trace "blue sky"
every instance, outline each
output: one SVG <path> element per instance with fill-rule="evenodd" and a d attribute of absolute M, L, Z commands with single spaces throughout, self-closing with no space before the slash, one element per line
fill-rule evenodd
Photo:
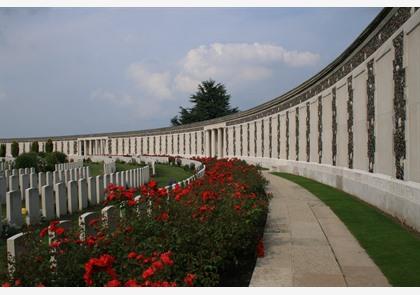
<path fill-rule="evenodd" d="M 114 8 L 43 8 L 27 9 L 0 8 L 0 137 L 40 136 L 136 130 L 168 126 L 170 118 L 177 114 L 180 106 L 189 106 L 188 100 L 200 81 L 210 78 L 225 84 L 232 97 L 231 104 L 245 110 L 280 95 L 298 85 L 319 71 L 341 53 L 362 31 L 379 12 L 380 8 Z"/>

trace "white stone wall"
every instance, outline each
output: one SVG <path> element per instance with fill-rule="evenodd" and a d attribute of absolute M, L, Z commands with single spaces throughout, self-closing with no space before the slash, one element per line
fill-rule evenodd
<path fill-rule="evenodd" d="M 393 176 L 395 169 L 393 147 L 393 83 L 392 65 L 393 61 L 393 50 L 388 50 L 380 59 L 375 61 L 375 110 L 376 114 L 375 127 L 376 144 L 375 163 L 375 172 Z"/>
<path fill-rule="evenodd" d="M 342 79 L 338 84 L 339 85 L 336 91 L 337 120 L 337 151 L 336 164 L 337 166 L 348 167 L 348 130 L 347 126 L 348 122 L 348 112 L 347 108 L 348 98 L 348 92 L 346 79 Z"/>

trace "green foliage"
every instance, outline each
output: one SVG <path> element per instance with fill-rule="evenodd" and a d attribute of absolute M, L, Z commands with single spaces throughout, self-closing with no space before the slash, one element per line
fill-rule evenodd
<path fill-rule="evenodd" d="M 50 139 L 48 139 L 45 146 L 45 151 L 46 153 L 50 153 L 53 152 L 54 147 L 53 144 L 52 140 Z"/>
<path fill-rule="evenodd" d="M 203 81 L 198 87 L 198 91 L 190 97 L 190 101 L 194 106 L 191 108 L 180 107 L 181 110 L 179 115 L 171 119 L 172 126 L 174 126 L 197 122 L 216 118 L 232 114 L 238 112 L 238 108 L 231 108 L 229 103 L 230 97 L 226 90 L 225 86 L 210 79 L 211 80 Z"/>
<path fill-rule="evenodd" d="M 34 141 L 31 146 L 31 152 L 38 153 L 39 151 L 39 145 L 38 141 Z"/>
<path fill-rule="evenodd" d="M 36 154 L 38 153 L 30 152 L 28 153 L 23 153 L 17 157 L 16 158 L 15 163 L 15 167 L 16 169 L 23 168 L 34 168 L 38 171 L 39 171 L 39 167 L 40 157 Z"/>
<path fill-rule="evenodd" d="M 16 158 L 19 154 L 19 146 L 18 142 L 14 141 L 11 146 L 11 152 L 12 156 Z"/>
<path fill-rule="evenodd" d="M 55 164 L 66 163 L 67 161 L 67 155 L 61 152 L 49 152 L 51 153 L 47 153 L 44 159 L 45 159 L 45 170 L 48 171 L 54 171 L 55 168 Z"/>
<path fill-rule="evenodd" d="M 5 157 L 6 155 L 6 144 L 1 144 L 0 147 L 0 157 Z"/>

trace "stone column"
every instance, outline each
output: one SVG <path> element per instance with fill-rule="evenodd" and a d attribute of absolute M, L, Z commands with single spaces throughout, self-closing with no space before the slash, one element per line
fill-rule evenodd
<path fill-rule="evenodd" d="M 213 157 L 217 156 L 216 145 L 216 135 L 217 129 L 212 129 L 211 132 L 211 149 L 210 154 L 211 152 L 211 157 Z"/>
<path fill-rule="evenodd" d="M 205 154 L 206 157 L 210 156 L 210 130 L 206 130 L 204 131 L 205 133 L 205 142 L 203 143 L 205 146 L 205 150 L 204 148 Z"/>
<path fill-rule="evenodd" d="M 222 138 L 223 140 L 222 131 L 223 129 L 221 128 L 220 127 L 217 131 L 217 154 L 218 158 L 222 158 L 223 156 L 223 149 Z"/>

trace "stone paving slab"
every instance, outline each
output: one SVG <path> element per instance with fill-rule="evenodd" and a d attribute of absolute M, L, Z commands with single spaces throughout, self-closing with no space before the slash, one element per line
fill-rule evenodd
<path fill-rule="evenodd" d="M 345 226 L 332 211 L 331 209 L 308 191 L 294 183 L 264 171 L 265 177 L 269 180 L 268 191 L 273 193 L 264 236 L 265 257 L 258 258 L 250 284 L 253 287 L 262 286 L 266 287 L 315 286 L 390 286 L 386 278 Z"/>

